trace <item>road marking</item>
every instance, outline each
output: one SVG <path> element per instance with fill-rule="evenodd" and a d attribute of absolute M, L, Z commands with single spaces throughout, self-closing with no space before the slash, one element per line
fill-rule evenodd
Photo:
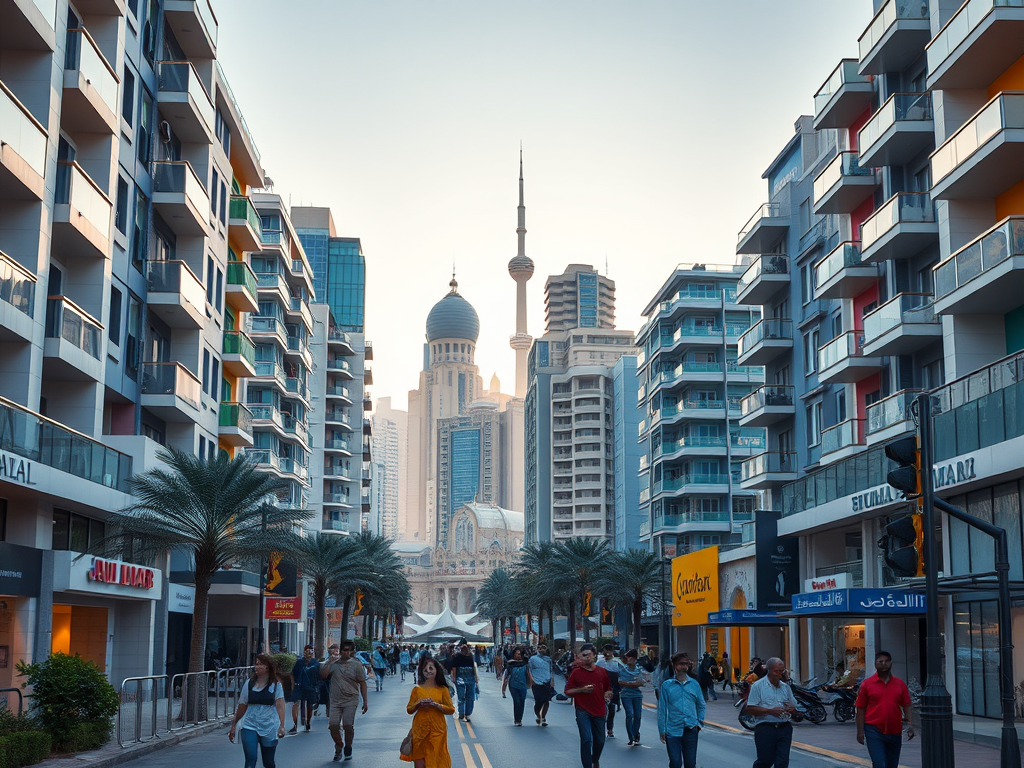
<path fill-rule="evenodd" d="M 478 754 L 482 768 L 492 768 L 491 764 L 485 753 L 483 746 L 480 743 L 475 744 L 476 750 Z"/>
<path fill-rule="evenodd" d="M 473 729 L 469 722 L 466 723 L 466 728 L 469 734 L 470 738 L 475 740 L 477 738 Z"/>
<path fill-rule="evenodd" d="M 466 763 L 467 768 L 476 768 L 476 765 L 474 761 L 468 744 L 464 742 L 461 745 L 464 756 Z"/>
<path fill-rule="evenodd" d="M 464 734 L 461 725 L 461 721 L 457 720 L 456 719 L 455 724 L 456 730 L 458 734 L 460 739 L 464 739 Z"/>

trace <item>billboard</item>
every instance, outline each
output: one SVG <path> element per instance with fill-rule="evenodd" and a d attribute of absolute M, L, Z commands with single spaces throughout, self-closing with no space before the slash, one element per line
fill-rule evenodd
<path fill-rule="evenodd" d="M 782 515 L 779 511 L 759 510 L 755 514 L 756 605 L 758 611 L 787 611 L 791 608 L 793 596 L 800 591 L 798 548 L 797 537 L 779 537 L 777 531 L 778 521 Z"/>
<path fill-rule="evenodd" d="M 718 568 L 719 562 L 719 550 L 717 545 L 677 557 L 672 560 L 672 595 L 673 605 L 672 626 L 688 626 L 707 624 L 709 612 L 715 612 L 720 609 Z"/>

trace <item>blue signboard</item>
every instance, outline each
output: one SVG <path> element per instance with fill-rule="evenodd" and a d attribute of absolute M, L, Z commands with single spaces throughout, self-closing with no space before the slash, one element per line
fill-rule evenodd
<path fill-rule="evenodd" d="M 747 610 L 726 610 L 708 613 L 708 626 L 722 625 L 743 626 L 769 625 L 776 626 L 782 626 L 788 623 L 785 618 L 781 618 L 774 612 Z"/>
<path fill-rule="evenodd" d="M 858 588 L 827 590 L 796 594 L 792 598 L 792 613 L 801 615 L 832 614 L 840 613 L 863 616 L 880 615 L 919 615 L 925 612 L 925 594 L 896 590 Z"/>

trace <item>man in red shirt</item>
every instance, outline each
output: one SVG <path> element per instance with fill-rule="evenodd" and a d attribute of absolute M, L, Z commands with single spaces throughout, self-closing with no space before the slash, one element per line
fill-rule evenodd
<path fill-rule="evenodd" d="M 564 694 L 573 699 L 580 738 L 582 768 L 599 768 L 599 759 L 604 747 L 607 710 L 607 704 L 613 694 L 610 679 L 606 671 L 595 664 L 597 654 L 596 647 L 590 643 L 585 643 L 580 648 L 577 665 L 571 672 L 566 682 Z"/>
<path fill-rule="evenodd" d="M 912 712 L 909 690 L 905 682 L 891 675 L 892 657 L 887 651 L 878 651 L 875 658 L 876 674 L 864 680 L 859 690 L 856 702 L 857 741 L 862 745 L 866 743 L 873 768 L 898 768 L 902 742 L 903 720 L 907 723 L 907 740 L 913 739 Z"/>

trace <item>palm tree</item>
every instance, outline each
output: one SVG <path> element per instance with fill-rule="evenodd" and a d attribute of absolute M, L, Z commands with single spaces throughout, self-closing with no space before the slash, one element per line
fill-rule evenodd
<path fill-rule="evenodd" d="M 581 605 L 586 603 L 588 593 L 592 592 L 594 586 L 603 574 L 609 552 L 606 540 L 586 537 L 573 537 L 557 544 L 553 560 L 552 577 L 558 583 L 564 585 L 568 598 L 568 621 L 571 647 L 575 646 L 576 639 L 575 624 L 575 611 L 577 600 Z M 584 641 L 589 642 L 590 637 L 588 623 L 584 617 L 583 625 Z"/>
<path fill-rule="evenodd" d="M 275 493 L 285 487 L 278 479 L 258 469 L 255 464 L 243 457 L 228 459 L 224 454 L 211 462 L 174 448 L 164 448 L 157 456 L 166 465 L 135 476 L 129 483 L 136 502 L 108 517 L 108 529 L 113 531 L 96 546 L 98 551 L 119 550 L 127 559 L 150 559 L 172 550 L 184 551 L 190 555 L 194 568 L 195 600 L 189 664 L 189 672 L 201 672 L 204 666 L 211 581 L 217 571 L 229 565 L 248 564 L 260 575 L 269 553 L 290 551 L 296 543 L 290 529 L 310 516 L 307 510 L 282 509 L 277 506 Z"/>
<path fill-rule="evenodd" d="M 654 552 L 637 549 L 631 549 L 624 552 L 614 552 L 608 560 L 607 569 L 598 580 L 596 587 L 600 594 L 615 602 L 630 604 L 632 619 L 632 647 L 639 648 L 641 633 L 641 619 L 644 602 L 662 602 L 662 561 Z"/>
<path fill-rule="evenodd" d="M 337 596 L 343 598 L 342 636 L 346 634 L 352 603 L 358 590 L 364 597 L 364 615 L 369 615 L 373 600 L 385 594 L 404 607 L 401 609 L 406 612 L 410 593 L 401 560 L 391 548 L 391 541 L 386 537 L 366 530 L 350 538 L 368 567 L 368 571 L 338 574 L 335 584 Z"/>
<path fill-rule="evenodd" d="M 554 634 L 554 618 L 555 606 L 564 599 L 564 590 L 555 579 L 551 578 L 556 550 L 556 545 L 550 541 L 527 545 L 521 550 L 517 568 L 528 580 L 530 592 L 538 605 L 540 615 L 539 622 L 542 626 L 543 613 L 547 611 L 549 619 L 549 641 L 553 650 Z"/>
<path fill-rule="evenodd" d="M 498 568 L 491 572 L 480 587 L 476 596 L 476 610 L 491 620 L 494 633 L 494 643 L 499 644 L 504 634 L 505 619 L 509 614 L 513 586 L 511 573 L 503 568 Z"/>

